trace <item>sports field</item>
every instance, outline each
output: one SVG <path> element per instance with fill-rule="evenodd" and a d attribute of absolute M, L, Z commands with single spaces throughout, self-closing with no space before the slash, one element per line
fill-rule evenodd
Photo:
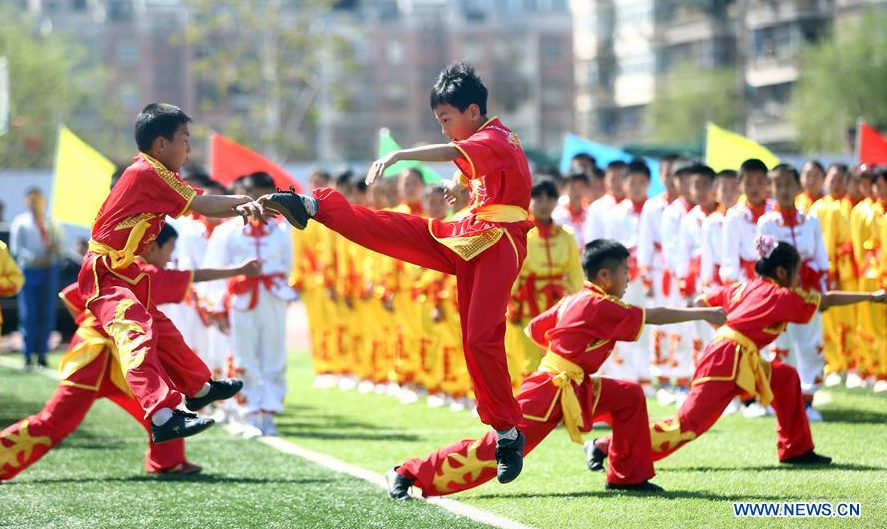
<path fill-rule="evenodd" d="M 494 482 L 450 498 L 520 524 L 542 528 L 646 527 L 883 527 L 887 516 L 887 494 L 883 485 L 887 461 L 887 399 L 865 390 L 827 390 L 822 410 L 826 423 L 812 425 L 817 450 L 834 457 L 837 463 L 827 468 L 803 469 L 780 466 L 776 460 L 774 420 L 726 416 L 708 434 L 659 464 L 655 481 L 669 492 L 657 497 L 603 491 L 603 475 L 586 471 L 582 451 L 559 428 L 528 458 L 521 478 L 505 487 Z M 350 475 L 334 471 L 258 441 L 238 438 L 219 428 L 188 441 L 189 459 L 205 467 L 203 475 L 161 480 L 144 475 L 142 467 L 146 433 L 111 402 L 99 402 L 78 432 L 18 478 L 0 485 L 0 527 L 331 527 L 381 527 L 428 528 L 485 527 L 480 523 L 427 502 L 391 503 L 381 488 Z M 307 355 L 295 351 L 291 356 L 289 405 L 279 424 L 282 440 L 379 474 L 406 457 L 420 455 L 457 439 L 477 436 L 486 430 L 470 413 L 428 408 L 421 403 L 405 407 L 389 396 L 314 389 Z M 0 428 L 40 409 L 56 386 L 51 377 L 12 369 L 7 360 L 0 369 Z M 733 516 L 733 501 L 813 502 L 860 502 L 862 518 L 738 519 Z M 651 416 L 664 416 L 674 411 L 649 402 Z"/>

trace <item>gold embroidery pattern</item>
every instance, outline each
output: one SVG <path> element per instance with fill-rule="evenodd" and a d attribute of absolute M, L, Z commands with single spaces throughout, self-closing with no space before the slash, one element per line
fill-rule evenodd
<path fill-rule="evenodd" d="M 18 433 L 11 433 L 4 435 L 1 439 L 11 443 L 8 447 L 0 443 L 0 468 L 8 468 L 12 470 L 19 468 L 30 458 L 34 448 L 39 445 L 46 446 L 51 446 L 52 442 L 51 438 L 47 436 L 31 436 L 28 431 L 29 420 L 25 419 L 21 421 Z M 21 462 L 19 462 L 19 455 L 21 454 Z"/>
<path fill-rule="evenodd" d="M 477 450 L 483 439 L 479 439 L 470 445 L 465 455 L 455 453 L 448 455 L 442 465 L 440 474 L 435 473 L 432 482 L 435 490 L 442 493 L 453 492 L 457 486 L 467 485 L 477 480 L 485 468 L 496 469 L 496 459 L 488 460 L 480 459 L 477 454 Z M 452 482 L 454 487 L 449 486 Z"/>
<path fill-rule="evenodd" d="M 434 238 L 440 243 L 449 248 L 465 260 L 469 261 L 487 249 L 493 246 L 504 235 L 504 228 L 492 228 L 476 235 L 457 237 L 445 237 L 441 238 L 434 235 L 431 224 L 431 219 L 429 219 L 429 230 Z"/>
<path fill-rule="evenodd" d="M 151 164 L 160 178 L 165 182 L 189 203 L 193 199 L 196 193 L 192 188 L 177 178 L 175 174 L 158 161 L 145 153 L 141 153 L 144 159 Z"/>
<path fill-rule="evenodd" d="M 138 224 L 143 221 L 148 221 L 156 217 L 156 215 L 151 213 L 141 213 L 130 216 L 118 224 L 114 229 L 116 231 L 133 228 Z"/>
<path fill-rule="evenodd" d="M 145 331 L 137 322 L 125 319 L 125 313 L 135 303 L 129 299 L 124 299 L 117 305 L 114 318 L 104 329 L 113 339 L 117 347 L 118 358 L 124 373 L 141 365 L 144 360 L 147 348 L 144 346 L 147 339 Z"/>

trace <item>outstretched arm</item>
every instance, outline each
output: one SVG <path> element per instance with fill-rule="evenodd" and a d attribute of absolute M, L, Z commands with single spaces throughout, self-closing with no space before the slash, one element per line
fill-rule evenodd
<path fill-rule="evenodd" d="M 831 307 L 836 306 L 847 305 L 866 301 L 879 303 L 883 303 L 887 302 L 887 291 L 881 289 L 874 292 L 830 291 L 823 295 L 820 304 L 820 310 L 826 310 Z"/>
<path fill-rule="evenodd" d="M 384 156 L 375 161 L 370 168 L 366 178 L 366 182 L 369 186 L 382 177 L 385 170 L 392 165 L 401 161 L 444 162 L 451 161 L 462 156 L 458 149 L 452 145 L 448 144 L 434 144 L 395 151 Z"/>
<path fill-rule="evenodd" d="M 263 206 L 245 195 L 199 195 L 194 197 L 191 206 L 192 210 L 206 217 L 217 218 L 226 218 L 240 216 L 246 221 L 251 217 L 259 221 L 264 223 L 266 214 Z"/>
<path fill-rule="evenodd" d="M 715 325 L 723 325 L 726 321 L 726 311 L 720 307 L 696 307 L 688 308 L 654 307 L 646 310 L 646 323 L 653 325 L 662 325 L 692 321 L 706 321 Z"/>
<path fill-rule="evenodd" d="M 236 267 L 218 268 L 206 268 L 193 270 L 193 282 L 198 282 L 211 281 L 219 279 L 224 279 L 240 275 L 251 277 L 261 274 L 262 270 L 261 260 L 256 259 L 252 259 Z"/>

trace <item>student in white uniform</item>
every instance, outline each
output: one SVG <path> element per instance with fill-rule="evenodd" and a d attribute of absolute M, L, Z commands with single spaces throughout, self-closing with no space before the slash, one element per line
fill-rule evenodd
<path fill-rule="evenodd" d="M 587 207 L 583 232 L 586 243 L 596 239 L 611 238 L 611 233 L 613 222 L 612 212 L 614 207 L 625 198 L 625 186 L 624 182 L 627 168 L 627 163 L 620 161 L 614 161 L 607 165 L 604 176 L 604 182 L 606 189 L 606 194 L 593 202 Z"/>
<path fill-rule="evenodd" d="M 754 241 L 757 230 L 757 222 L 764 214 L 772 210 L 775 204 L 770 197 L 770 185 L 767 176 L 768 169 L 764 163 L 757 159 L 748 159 L 741 165 L 738 175 L 741 194 L 736 205 L 727 208 L 722 232 L 721 247 L 721 263 L 719 274 L 723 284 L 729 285 L 739 282 L 747 282 L 755 279 L 754 265 L 758 258 L 754 245 Z"/>
<path fill-rule="evenodd" d="M 567 176 L 564 183 L 564 193 L 561 198 L 567 197 L 566 201 L 557 205 L 552 212 L 551 218 L 555 224 L 571 228 L 578 247 L 583 249 L 586 242 L 584 236 L 584 227 L 586 215 L 586 202 L 589 192 L 590 182 L 588 174 L 582 171 L 574 171 Z"/>

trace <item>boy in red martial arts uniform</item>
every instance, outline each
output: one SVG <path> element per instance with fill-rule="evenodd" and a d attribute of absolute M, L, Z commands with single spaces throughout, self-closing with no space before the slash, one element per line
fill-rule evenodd
<path fill-rule="evenodd" d="M 264 221 L 264 208 L 246 196 L 203 196 L 182 181 L 177 172 L 187 162 L 190 151 L 188 123 L 192 120 L 180 109 L 172 105 L 155 103 L 146 106 L 136 119 L 135 137 L 140 153 L 125 171 L 99 210 L 92 229 L 92 237 L 78 277 L 79 290 L 85 301 L 85 307 L 96 319 L 103 333 L 113 340 L 129 387 L 152 426 L 152 439 L 157 443 L 196 434 L 211 426 L 213 421 L 176 409 L 186 399 L 197 397 L 183 392 L 171 379 L 159 358 L 161 349 L 172 357 L 188 348 L 180 334 L 169 334 L 171 339 L 160 341 L 150 311 L 151 280 L 134 261 L 136 256 L 145 252 L 154 241 L 168 216 L 178 217 L 192 210 L 206 217 L 252 217 Z M 223 385 L 213 385 L 208 398 L 215 398 L 218 391 L 228 391 Z"/>
<path fill-rule="evenodd" d="M 644 393 L 639 383 L 592 376 L 607 359 L 617 341 L 636 341 L 645 323 L 657 325 L 696 320 L 723 323 L 725 314 L 721 308 L 643 308 L 626 304 L 620 300 L 629 282 L 629 250 L 614 240 L 599 239 L 588 244 L 583 255 L 583 267 L 587 282 L 581 291 L 567 297 L 532 320 L 525 330 L 547 352 L 538 369 L 524 381 L 517 397 L 523 417 L 518 427 L 527 435 L 526 454 L 534 449 L 559 423 L 563 423 L 572 440 L 582 444 L 582 432 L 589 431 L 594 421 L 607 416 L 612 423 L 615 440 L 610 448 L 613 463 L 607 476 L 607 488 L 655 492 L 663 489 L 647 481 L 654 476 Z M 410 499 L 408 489 L 414 485 L 421 488 L 424 496 L 445 495 L 475 487 L 491 479 L 495 469 L 494 450 L 498 449 L 494 432 L 478 440 L 464 440 L 434 452 L 424 458 L 409 460 L 386 474 L 390 497 L 401 500 Z"/>
<path fill-rule="evenodd" d="M 725 308 L 727 312 L 727 323 L 720 327 L 699 360 L 689 396 L 673 418 L 650 423 L 650 435 L 654 461 L 663 458 L 700 436 L 714 424 L 732 399 L 741 394 L 756 396 L 764 406 L 772 404 L 777 417 L 777 445 L 779 461 L 792 464 L 828 464 L 832 459 L 815 453 L 797 371 L 792 367 L 777 360 L 771 363 L 761 359 L 759 351 L 774 340 L 784 331 L 788 323 L 806 324 L 820 309 L 866 301 L 886 302 L 887 296 L 883 290 L 871 293 L 830 291 L 823 295 L 799 289 L 801 261 L 798 251 L 791 245 L 765 235 L 756 239 L 756 247 L 760 258 L 755 267 L 758 278 L 751 281 L 713 289 L 699 299 L 698 303 Z M 616 438 L 609 436 L 592 442 L 593 448 L 587 451 L 589 470 L 602 470 L 606 452 Z"/>
<path fill-rule="evenodd" d="M 444 221 L 389 211 L 376 211 L 349 204 L 342 195 L 330 189 L 314 190 L 312 197 L 290 193 L 276 193 L 259 199 L 266 207 L 279 211 L 297 228 L 304 228 L 311 217 L 352 241 L 377 252 L 430 269 L 456 275 L 464 355 L 473 384 L 480 419 L 497 431 L 497 478 L 502 483 L 512 482 L 521 472 L 525 438 L 516 426 L 522 421 L 520 408 L 513 394 L 505 354 L 506 309 L 511 296 L 511 290 L 526 254 L 526 234 L 533 224 L 528 218 L 531 184 L 530 170 L 518 137 L 497 118 L 487 118 L 487 90 L 470 65 L 459 63 L 444 69 L 431 92 L 430 103 L 444 135 L 453 141 L 447 144 L 431 145 L 393 152 L 373 163 L 367 178 L 368 185 L 380 178 L 388 167 L 403 159 L 433 162 L 453 161 L 460 170 L 459 177 L 445 183 L 450 202 L 467 186 L 473 196 L 470 215 L 454 221 Z"/>
<path fill-rule="evenodd" d="M 95 401 L 100 398 L 107 398 L 128 412 L 150 432 L 149 424 L 127 385 L 113 349 L 115 345 L 95 328 L 96 321 L 85 308 L 76 282 L 63 290 L 60 296 L 79 326 L 66 354 L 61 361 L 59 386 L 42 411 L 10 426 L 0 433 L 0 481 L 10 479 L 35 463 L 77 428 Z M 192 283 L 230 277 L 241 274 L 256 275 L 262 270 L 257 260 L 235 268 L 185 271 L 165 269 L 176 242 L 177 234 L 171 226 L 165 224 L 152 247 L 136 263 L 152 280 L 151 304 L 183 302 Z M 152 443 L 149 437 L 149 447 L 146 453 L 145 468 L 149 474 L 188 474 L 200 472 L 202 468 L 187 461 L 184 450 L 184 440 L 178 439 L 162 444 Z M 180 387 L 201 388 L 210 378 L 210 372 L 196 354 L 189 350 L 180 352 L 176 357 L 161 357 L 161 362 Z M 164 314 L 155 309 L 151 313 L 157 333 L 179 333 Z M 222 381 L 238 391 L 242 385 L 239 381 Z M 195 398 L 191 406 L 202 404 Z"/>

